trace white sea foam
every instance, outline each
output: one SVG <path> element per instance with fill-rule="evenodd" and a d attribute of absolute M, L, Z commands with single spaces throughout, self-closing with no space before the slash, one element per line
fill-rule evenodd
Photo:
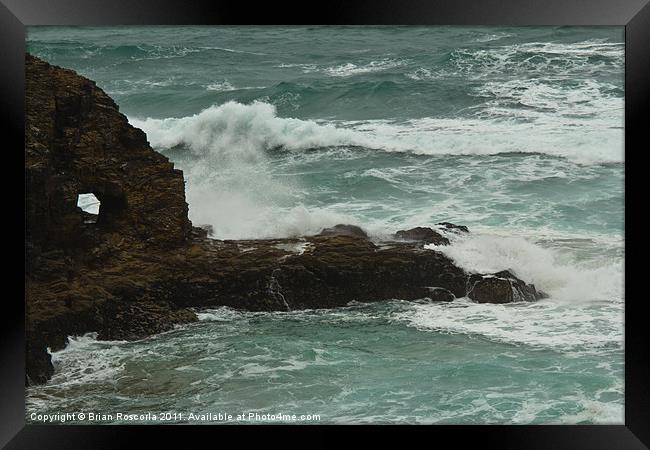
<path fill-rule="evenodd" d="M 604 402 L 592 400 L 587 396 L 583 394 L 576 399 L 578 404 L 582 407 L 582 410 L 572 415 L 567 415 L 546 423 L 551 424 L 570 424 L 574 423 L 611 425 L 621 425 L 625 423 L 625 412 L 624 405 L 618 402 Z"/>
<path fill-rule="evenodd" d="M 199 50 L 216 50 L 231 53 L 252 54 L 252 55 L 263 56 L 265 55 L 265 53 L 255 52 L 248 51 L 222 47 L 206 46 L 201 46 L 203 47 L 198 47 Z"/>
<path fill-rule="evenodd" d="M 280 147 L 290 150 L 299 150 L 336 145 L 352 144 L 354 133 L 331 125 L 324 125 L 311 121 L 277 117 L 275 107 L 269 103 L 256 102 L 246 105 L 231 101 L 221 105 L 208 108 L 193 116 L 181 118 L 157 119 L 149 118 L 145 119 L 129 118 L 131 123 L 145 131 L 153 146 L 159 148 L 168 148 L 183 144 L 202 156 L 222 159 L 227 156 L 237 159 L 251 159 L 256 160 L 262 158 L 265 150 Z"/>
<path fill-rule="evenodd" d="M 461 299 L 449 304 L 417 304 L 409 311 L 397 313 L 397 317 L 418 328 L 443 332 L 468 334 L 517 345 L 527 345 L 571 352 L 611 351 L 622 348 L 624 323 L 623 308 L 623 261 L 619 258 L 598 258 L 580 261 L 573 258 L 568 258 L 555 248 L 544 247 L 521 237 L 510 237 L 474 231 L 470 235 L 455 235 L 450 246 L 427 246 L 444 253 L 468 271 L 486 273 L 509 269 L 521 278 L 549 294 L 550 298 L 536 302 L 499 305 L 474 303 L 468 299 Z"/>
<path fill-rule="evenodd" d="M 348 77 L 356 75 L 383 71 L 402 66 L 406 64 L 406 61 L 387 58 L 371 61 L 364 63 L 354 63 L 350 62 L 333 66 L 319 66 L 315 64 L 295 63 L 284 63 L 276 66 L 280 68 L 299 68 L 304 73 L 322 73 L 334 77 Z"/>
<path fill-rule="evenodd" d="M 224 81 L 211 83 L 205 86 L 206 90 L 210 91 L 221 92 L 229 92 L 239 90 L 247 90 L 264 89 L 266 86 L 247 86 L 239 87 L 234 85 L 225 79 Z"/>
<path fill-rule="evenodd" d="M 274 67 L 283 68 L 299 68 L 304 70 L 301 70 L 305 73 L 307 73 L 317 71 L 317 67 L 315 64 L 301 63 L 283 63 L 276 66 Z"/>
<path fill-rule="evenodd" d="M 525 345 L 575 353 L 620 350 L 623 342 L 623 315 L 620 302 L 615 302 L 610 306 L 602 305 L 598 308 L 586 303 L 574 305 L 568 305 L 551 299 L 530 303 L 521 303 L 500 305 L 475 303 L 469 300 L 457 300 L 449 304 L 414 304 L 412 310 L 395 314 L 397 320 L 403 320 L 416 328 L 452 334 L 462 334 L 479 336 L 492 340 L 517 345 Z"/>
<path fill-rule="evenodd" d="M 579 393 L 569 397 L 565 397 L 560 400 L 553 400 L 538 398 L 524 400 L 519 408 L 508 422 L 516 424 L 527 424 L 532 423 L 550 425 L 581 424 L 606 424 L 610 425 L 614 424 L 619 425 L 624 423 L 624 405 L 618 402 L 607 402 L 595 401 L 583 393 Z M 545 419 L 541 419 L 549 409 L 560 409 L 572 400 L 580 408 L 578 412 L 571 414 L 564 414 L 551 420 Z"/>
<path fill-rule="evenodd" d="M 490 33 L 482 34 L 472 40 L 475 42 L 490 42 L 513 36 L 511 34 L 503 32 L 499 32 L 497 33 Z"/>
<path fill-rule="evenodd" d="M 209 321 L 228 322 L 232 321 L 241 317 L 241 313 L 233 309 L 226 307 L 218 307 L 220 308 L 207 309 L 201 310 L 196 312 L 197 318 L 201 321 Z"/>
<path fill-rule="evenodd" d="M 348 63 L 323 69 L 323 72 L 331 76 L 340 77 L 347 77 L 359 74 L 383 71 L 386 70 L 404 65 L 404 61 L 389 59 L 385 59 L 377 61 L 372 61 L 366 64 L 360 64 Z"/>
<path fill-rule="evenodd" d="M 596 70 L 606 67 L 615 68 L 622 68 L 624 60 L 624 45 L 620 43 L 612 43 L 602 39 L 595 39 L 576 43 L 540 42 L 531 42 L 489 47 L 471 48 L 462 48 L 455 50 L 451 53 L 451 60 L 452 70 L 445 69 L 440 73 L 446 76 L 461 74 L 472 79 L 483 79 L 509 72 L 516 72 L 525 73 L 529 76 L 533 74 L 542 74 L 569 77 L 573 74 Z M 598 63 L 593 60 L 594 57 L 602 59 Z"/>
<path fill-rule="evenodd" d="M 196 223 L 205 223 L 213 225 L 214 237 L 222 239 L 285 237 L 296 237 L 318 233 L 324 228 L 341 222 L 348 223 L 355 220 L 348 216 L 326 208 L 307 208 L 301 204 L 301 189 L 289 179 L 274 176 L 262 153 L 255 158 L 238 159 L 229 157 L 219 163 L 220 155 L 212 156 L 216 161 L 207 158 L 185 168 L 185 175 L 187 180 L 186 193 L 188 199 L 190 219 Z"/>
<path fill-rule="evenodd" d="M 355 131 L 353 142 L 357 145 L 389 151 L 408 152 L 424 155 L 488 155 L 504 153 L 540 153 L 567 158 L 576 162 L 586 164 L 609 162 L 622 162 L 624 158 L 623 145 L 623 130 L 592 125 L 589 121 L 574 121 L 573 125 L 550 121 L 534 121 L 530 122 L 499 118 L 493 120 L 473 119 L 422 118 L 400 123 L 383 120 L 360 122 L 349 122 L 345 124 L 346 128 Z M 564 126 L 571 126 L 571 131 L 562 131 Z"/>
<path fill-rule="evenodd" d="M 624 43 L 612 43 L 600 38 L 576 43 L 538 42 L 520 43 L 486 47 L 460 47 L 451 52 L 449 65 L 445 67 L 436 66 L 424 67 L 405 73 L 407 77 L 417 81 L 456 78 L 461 77 L 466 80 L 495 82 L 500 83 L 507 80 L 504 75 L 520 74 L 515 80 L 522 82 L 541 80 L 549 82 L 563 82 L 569 87 L 576 79 L 589 79 L 584 75 L 604 70 L 618 70 L 622 73 L 624 62 Z M 509 36 L 497 33 L 476 38 L 475 42 L 495 41 Z"/>
<path fill-rule="evenodd" d="M 52 362 L 56 372 L 47 385 L 67 386 L 80 385 L 97 382 L 104 382 L 110 379 L 114 379 L 120 374 L 124 367 L 122 359 L 125 355 L 121 345 L 127 341 L 97 341 L 97 333 L 88 333 L 82 336 L 70 336 L 66 347 L 60 351 L 52 352 Z"/>
<path fill-rule="evenodd" d="M 188 185 L 187 194 L 190 206 L 190 219 L 196 223 L 208 223 L 214 226 L 214 237 L 221 239 L 268 238 L 277 237 L 296 237 L 318 233 L 324 228 L 340 223 L 358 222 L 355 218 L 323 208 L 308 208 L 302 205 L 292 206 L 282 206 L 287 194 L 282 192 L 282 184 L 269 178 L 262 183 L 255 183 L 253 179 L 248 186 L 238 189 L 225 179 L 214 182 L 197 182 Z M 259 187 L 267 188 L 267 191 L 256 189 Z"/>
<path fill-rule="evenodd" d="M 154 119 L 129 118 L 132 124 L 144 130 L 153 147 L 163 151 L 179 146 L 186 149 L 191 157 L 179 163 L 185 172 L 191 219 L 196 222 L 213 224 L 217 238 L 285 237 L 316 233 L 325 227 L 343 222 L 358 223 L 359 219 L 334 204 L 319 208 L 303 207 L 304 194 L 292 177 L 275 176 L 268 154 L 278 148 L 303 154 L 307 149 L 320 148 L 353 149 L 361 147 L 392 152 L 406 152 L 430 155 L 462 154 L 467 155 L 482 155 L 509 152 L 537 152 L 566 157 L 584 164 L 623 161 L 622 130 L 606 128 L 591 129 L 587 121 L 572 127 L 571 133 L 558 132 L 558 127 L 551 123 L 525 123 L 480 119 L 445 119 L 425 118 L 398 123 L 385 120 L 322 122 L 278 117 L 274 105 L 260 102 L 245 104 L 230 102 L 204 110 L 196 115 L 180 118 Z M 365 174 L 391 180 L 400 173 L 370 168 Z M 354 211 L 362 211 L 362 205 L 356 203 Z M 444 209 L 446 204 L 442 201 L 437 208 Z M 529 175 L 517 172 L 515 178 Z"/>
<path fill-rule="evenodd" d="M 258 102 L 250 104 L 231 102 L 208 108 L 195 115 L 182 118 L 154 119 L 129 118 L 131 123 L 145 131 L 154 147 L 163 149 L 183 144 L 198 154 L 212 158 L 228 156 L 238 159 L 258 159 L 263 157 L 265 151 L 278 147 L 291 151 L 298 151 L 321 147 L 342 146 L 360 146 L 373 149 L 431 155 L 463 154 L 468 155 L 481 155 L 518 152 L 527 153 L 543 153 L 564 157 L 582 163 L 623 162 L 622 103 L 615 99 L 609 109 L 614 117 L 595 119 L 588 117 L 576 117 L 557 120 L 547 114 L 522 121 L 515 119 L 506 120 L 498 115 L 498 109 L 493 110 L 494 118 L 424 118 L 399 122 L 387 120 L 322 122 L 278 117 L 274 105 Z M 621 128 L 611 127 L 620 118 Z"/>
<path fill-rule="evenodd" d="M 569 239 L 540 231 L 537 236 L 518 236 L 511 231 L 509 235 L 473 228 L 471 234 L 450 234 L 451 246 L 426 246 L 444 253 L 469 272 L 487 273 L 509 269 L 521 278 L 549 294 L 550 298 L 536 302 L 499 305 L 474 303 L 468 299 L 460 299 L 450 304 L 416 304 L 409 310 L 397 313 L 396 317 L 420 329 L 481 336 L 492 340 L 518 345 L 526 345 L 570 352 L 595 352 L 622 349 L 624 324 L 623 307 L 623 258 L 588 252 L 580 258 L 575 246 L 616 248 L 622 242 L 604 235 L 600 244 L 596 235 L 591 239 Z M 613 405 L 614 410 L 596 414 L 614 420 L 618 410 Z M 528 422 L 528 412 L 521 411 L 523 415 L 514 421 Z M 563 243 L 571 247 L 564 252 Z"/>
<path fill-rule="evenodd" d="M 435 79 L 437 75 L 430 69 L 424 68 L 419 68 L 413 71 L 405 73 L 405 76 L 413 80 L 418 81 L 422 81 Z"/>
<path fill-rule="evenodd" d="M 212 83 L 206 86 L 206 89 L 210 91 L 214 91 L 223 92 L 232 91 L 237 89 L 231 83 L 227 81 L 221 81 L 223 82 L 218 82 Z"/>
<path fill-rule="evenodd" d="M 493 233 L 481 233 L 475 231 L 468 235 L 459 237 L 449 246 L 431 247 L 443 252 L 466 270 L 475 272 L 488 273 L 510 268 L 521 278 L 550 294 L 553 299 L 568 302 L 591 301 L 620 301 L 623 297 L 623 260 L 619 258 L 610 258 L 602 257 L 596 260 L 580 261 L 569 259 L 557 247 L 553 248 L 543 247 L 523 237 L 498 235 Z"/>
<path fill-rule="evenodd" d="M 182 46 L 172 46 L 150 45 L 138 45 L 136 48 L 145 54 L 145 56 L 132 56 L 131 61 L 139 61 L 163 59 L 182 58 L 188 55 L 202 51 L 200 49 Z M 106 47 L 101 50 L 109 49 L 108 50 L 120 47 Z"/>
<path fill-rule="evenodd" d="M 214 227 L 217 238 L 284 237 L 318 233 L 322 228 L 350 220 L 347 216 L 323 209 L 308 209 L 301 206 L 299 190 L 290 180 L 273 177 L 268 162 L 267 151 L 276 147 L 295 150 L 331 145 L 333 141 L 340 144 L 349 142 L 350 131 L 340 130 L 331 125 L 320 125 L 315 122 L 278 118 L 272 105 L 261 103 L 246 105 L 230 102 L 220 106 L 210 108 L 194 116 L 177 119 L 130 119 L 133 124 L 145 130 L 153 146 L 162 149 L 182 145 L 188 148 L 198 160 L 184 168 L 188 182 L 187 195 L 190 205 L 190 218 L 197 223 L 211 223 Z"/>

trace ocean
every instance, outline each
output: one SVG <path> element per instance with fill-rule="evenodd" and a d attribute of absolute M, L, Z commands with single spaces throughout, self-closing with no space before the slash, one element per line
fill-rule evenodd
<path fill-rule="evenodd" d="M 184 172 L 190 218 L 195 225 L 212 224 L 216 239 L 290 237 L 318 233 L 322 228 L 344 222 L 362 226 L 376 240 L 398 230 L 446 221 L 468 226 L 471 234 L 455 236 L 450 246 L 436 247 L 469 271 L 492 272 L 508 268 L 551 296 L 535 303 L 477 304 L 467 299 L 441 304 L 392 299 L 372 304 L 354 303 L 340 309 L 257 313 L 222 308 L 198 311 L 201 321 L 136 342 L 98 341 L 95 335 L 73 336 L 65 349 L 52 353 L 56 373 L 46 385 L 27 388 L 27 415 L 81 412 L 101 414 L 99 423 L 157 423 L 128 414 L 170 414 L 161 419 L 172 423 L 222 423 L 200 418 L 202 414 L 232 414 L 234 423 L 287 423 L 282 416 L 296 414 L 298 423 L 571 424 L 624 422 L 624 31 L 622 27 L 275 27 L 154 27 L 28 27 L 27 50 L 51 63 L 78 71 L 107 92 L 134 126 L 144 129 L 153 148 L 165 154 Z"/>

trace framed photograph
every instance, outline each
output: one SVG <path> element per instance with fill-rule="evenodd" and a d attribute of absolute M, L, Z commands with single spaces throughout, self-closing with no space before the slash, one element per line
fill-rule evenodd
<path fill-rule="evenodd" d="M 650 68 L 650 6 L 645 2 L 415 2 L 400 5 L 335 2 L 316 15 L 289 4 L 254 7 L 232 2 L 58 2 L 2 0 L 2 101 L 11 176 L 4 179 L 10 221 L 25 237 L 7 266 L 8 284 L 19 286 L 5 301 L 2 444 L 10 448 L 117 447 L 140 435 L 169 439 L 181 432 L 204 433 L 257 426 L 276 433 L 293 424 L 315 434 L 322 425 L 373 425 L 380 433 L 401 425 L 422 425 L 416 430 L 501 448 L 646 448 L 650 441 L 648 345 L 640 297 L 628 290 L 639 278 L 625 258 L 641 251 L 627 245 L 645 219 L 628 216 L 640 194 L 626 183 L 643 165 L 634 163 L 645 148 Z"/>

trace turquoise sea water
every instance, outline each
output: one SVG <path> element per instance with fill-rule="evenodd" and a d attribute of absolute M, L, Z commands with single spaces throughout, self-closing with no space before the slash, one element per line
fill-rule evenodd
<path fill-rule="evenodd" d="M 469 226 L 472 234 L 455 238 L 449 247 L 439 248 L 469 271 L 494 271 L 509 268 L 552 296 L 535 304 L 479 305 L 464 299 L 444 305 L 390 301 L 335 310 L 250 313 L 221 309 L 201 312 L 202 322 L 138 342 L 97 342 L 92 335 L 72 338 L 67 349 L 55 353 L 56 375 L 47 385 L 28 389 L 28 413 L 80 411 L 138 413 L 170 411 L 185 414 L 175 421 L 188 422 L 188 413 L 320 414 L 320 423 L 623 423 L 623 265 L 624 253 L 623 28 L 611 27 L 470 28 L 460 27 L 34 27 L 28 29 L 28 50 L 56 65 L 71 68 L 92 79 L 115 99 L 132 124 L 145 130 L 153 147 L 169 156 L 184 171 L 191 220 L 196 224 L 212 223 L 217 238 L 281 237 L 308 234 L 340 222 L 362 225 L 375 239 L 410 226 L 430 226 L 444 220 Z"/>

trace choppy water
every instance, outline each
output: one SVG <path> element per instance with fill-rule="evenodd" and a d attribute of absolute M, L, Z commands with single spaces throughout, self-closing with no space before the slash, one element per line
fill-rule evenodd
<path fill-rule="evenodd" d="M 153 147 L 168 155 L 185 172 L 191 221 L 212 224 L 217 238 L 300 236 L 340 222 L 361 224 L 376 238 L 405 227 L 431 225 L 443 220 L 468 225 L 473 233 L 441 249 L 468 270 L 493 271 L 509 268 L 552 296 L 535 304 L 477 305 L 465 300 L 443 305 L 387 302 L 338 310 L 256 314 L 222 309 L 204 313 L 202 322 L 135 343 L 97 342 L 90 336 L 74 338 L 67 349 L 54 354 L 57 371 L 49 385 L 28 390 L 28 411 L 219 412 L 257 411 L 321 415 L 321 422 L 525 423 L 623 423 L 623 264 L 624 254 L 623 29 L 614 27 L 469 28 L 457 27 L 157 27 L 80 28 L 35 27 L 28 30 L 28 50 L 52 63 L 76 70 L 94 80 L 114 98 L 131 123 L 145 130 Z"/>

